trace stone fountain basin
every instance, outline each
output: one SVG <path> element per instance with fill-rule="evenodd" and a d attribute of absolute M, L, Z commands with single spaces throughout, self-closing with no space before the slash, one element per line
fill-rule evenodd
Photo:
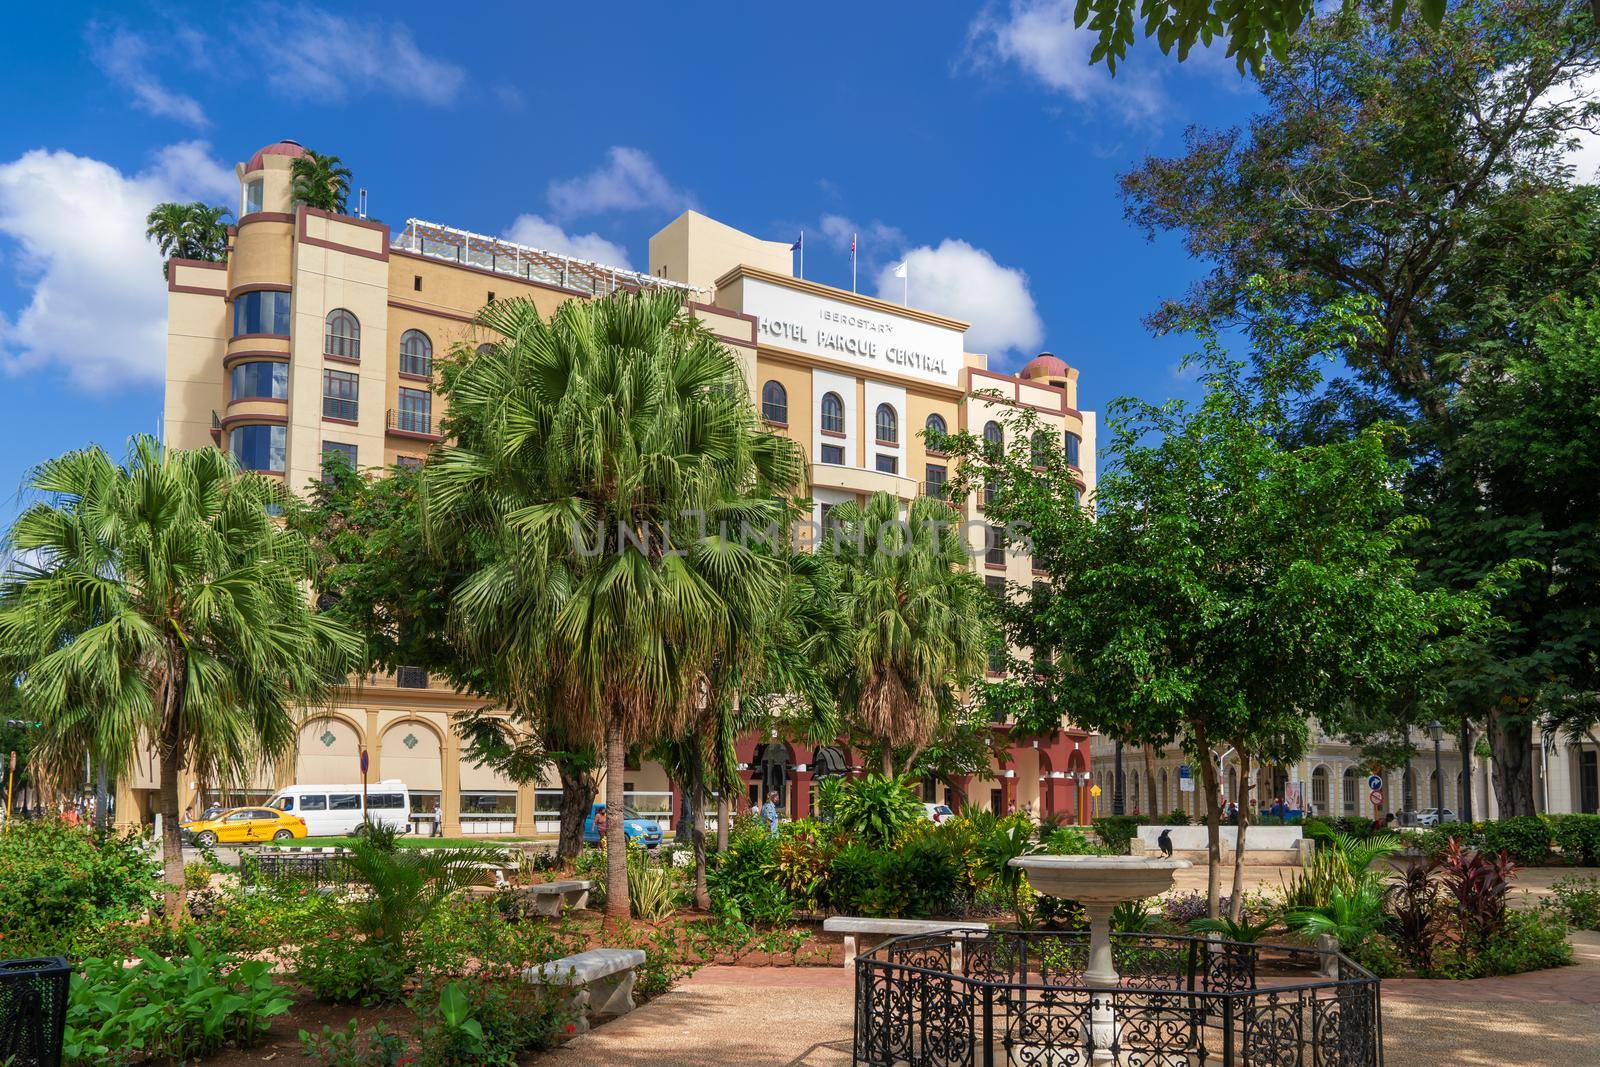
<path fill-rule="evenodd" d="M 1084 904 L 1112 904 L 1160 895 L 1172 887 L 1175 871 L 1192 866 L 1188 860 L 1126 856 L 1041 856 L 1022 856 L 1011 860 L 1009 865 L 1022 869 L 1035 890 L 1048 895 L 1072 899 Z"/>

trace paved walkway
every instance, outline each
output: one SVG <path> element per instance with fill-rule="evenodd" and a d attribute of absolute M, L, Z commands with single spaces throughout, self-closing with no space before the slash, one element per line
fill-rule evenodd
<path fill-rule="evenodd" d="M 743 1067 L 841 1067 L 850 1063 L 854 975 L 844 968 L 769 968 L 707 967 L 662 997 L 537 1062 L 543 1067 L 691 1067 L 707 1064 Z M 1383 983 L 1386 1067 L 1501 1067 L 1510 1063 L 1549 1067 L 1591 1067 L 1600 1060 L 1600 933 L 1575 933 L 1576 967 L 1503 978 L 1456 982 L 1396 980 Z"/>

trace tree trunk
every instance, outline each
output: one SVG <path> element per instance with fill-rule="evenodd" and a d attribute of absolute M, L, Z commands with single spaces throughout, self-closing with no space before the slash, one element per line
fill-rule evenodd
<path fill-rule="evenodd" d="M 1156 775 L 1153 751 L 1150 745 L 1142 746 L 1144 767 L 1146 772 L 1145 790 L 1141 797 L 1148 805 L 1148 814 L 1152 816 L 1163 816 L 1167 813 L 1159 809 L 1169 799 L 1164 796 L 1158 797 L 1156 793 Z"/>
<path fill-rule="evenodd" d="M 628 920 L 631 912 L 627 878 L 624 783 L 626 747 L 619 729 L 610 725 L 605 735 L 606 767 L 605 791 L 607 820 L 606 846 L 607 856 L 607 892 L 606 915 L 612 919 Z"/>
<path fill-rule="evenodd" d="M 1214 756 L 1202 735 L 1196 735 L 1198 758 L 1201 767 L 1201 777 L 1206 803 L 1207 847 L 1208 855 L 1207 916 L 1214 919 L 1219 916 L 1221 850 L 1220 839 L 1221 806 L 1217 767 L 1213 761 Z"/>
<path fill-rule="evenodd" d="M 576 767 L 559 757 L 555 762 L 560 779 L 562 793 L 559 811 L 559 832 L 556 855 L 559 862 L 573 861 L 581 851 L 583 840 L 583 828 L 596 793 L 597 784 L 592 770 Z"/>
<path fill-rule="evenodd" d="M 169 928 L 175 930 L 180 926 L 185 906 L 185 879 L 180 830 L 179 785 L 182 769 L 177 745 L 163 743 L 160 747 L 158 809 L 162 817 L 162 856 L 165 882 L 165 915 Z"/>
<path fill-rule="evenodd" d="M 1242 801 L 1239 805 L 1239 814 L 1237 822 L 1232 890 L 1227 918 L 1238 923 L 1241 918 L 1244 892 L 1243 871 L 1245 852 L 1245 837 L 1252 805 L 1252 795 L 1250 787 L 1250 761 L 1247 752 L 1235 745 L 1239 758 Z"/>
<path fill-rule="evenodd" d="M 690 832 L 690 839 L 693 851 L 695 874 L 694 898 L 696 907 L 703 911 L 710 911 L 709 893 L 706 878 L 706 837 L 704 823 L 704 780 L 703 769 L 698 760 L 694 766 L 694 773 L 689 792 L 694 819 Z"/>
<path fill-rule="evenodd" d="M 717 848 L 720 853 L 725 853 L 729 847 L 732 816 L 732 804 L 729 790 L 724 789 L 718 792 L 717 811 L 718 822 L 717 833 Z"/>
<path fill-rule="evenodd" d="M 1517 718 L 1504 714 L 1500 707 L 1490 708 L 1487 718 L 1487 729 L 1493 760 L 1493 781 L 1501 819 L 1536 814 L 1534 783 L 1534 756 L 1531 724 L 1521 716 L 1521 708 L 1517 709 Z"/>

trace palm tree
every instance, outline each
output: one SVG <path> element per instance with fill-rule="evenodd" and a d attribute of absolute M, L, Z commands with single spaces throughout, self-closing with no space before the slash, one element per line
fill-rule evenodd
<path fill-rule="evenodd" d="M 308 150 L 304 155 L 293 159 L 291 165 L 291 195 L 294 200 L 315 208 L 344 215 L 350 187 L 351 171 L 343 165 L 339 155 L 325 155 Z"/>
<path fill-rule="evenodd" d="M 165 202 L 156 205 L 147 216 L 146 238 L 156 241 L 164 259 L 163 274 L 168 274 L 170 259 L 179 258 L 219 262 L 226 256 L 229 235 L 227 221 L 232 212 L 226 207 L 212 206 L 197 201 L 188 203 Z"/>
<path fill-rule="evenodd" d="M 504 340 L 463 362 L 446 380 L 453 444 L 442 447 L 424 471 L 423 512 L 425 534 L 442 546 L 457 536 L 481 542 L 487 561 L 452 592 L 451 625 L 474 654 L 492 659 L 512 691 L 561 694 L 542 708 L 564 735 L 598 741 L 606 767 L 608 914 L 629 915 L 624 828 L 624 756 L 629 745 L 682 732 L 704 691 L 700 682 L 730 615 L 748 617 L 778 593 L 781 576 L 775 561 L 731 533 L 746 523 L 760 530 L 782 510 L 772 493 L 794 486 L 802 469 L 793 444 L 759 429 L 737 360 L 702 326 L 684 314 L 676 294 L 618 293 L 593 302 L 569 301 L 546 321 L 529 300 L 499 301 L 480 312 L 479 322 Z"/>
<path fill-rule="evenodd" d="M 36 467 L 29 484 L 42 498 L 18 516 L 6 539 L 15 561 L 0 587 L 0 661 L 7 673 L 20 674 L 22 703 L 41 724 L 35 762 L 62 781 L 79 772 L 87 755 L 120 771 L 131 770 L 137 751 L 153 745 L 160 772 L 159 793 L 169 921 L 176 925 L 182 911 L 184 878 L 179 829 L 179 779 L 186 773 L 226 784 L 293 752 L 300 709 L 326 701 L 363 657 L 361 641 L 311 608 L 303 587 L 310 571 L 307 545 L 272 516 L 294 501 L 280 481 L 240 471 L 231 457 L 216 449 L 168 450 L 151 436 L 134 438 L 127 462 L 120 466 L 98 447 L 70 452 Z"/>
<path fill-rule="evenodd" d="M 831 544 L 842 569 L 840 598 L 850 628 L 848 662 L 840 689 L 840 701 L 853 717 L 852 727 L 881 750 L 884 774 L 893 777 L 897 754 L 902 769 L 910 768 L 965 690 L 978 680 L 986 656 L 989 604 L 983 582 L 968 569 L 966 548 L 959 532 L 957 512 L 942 501 L 923 496 L 912 501 L 902 521 L 896 499 L 880 491 L 863 505 L 841 504 L 831 512 L 844 533 Z"/>

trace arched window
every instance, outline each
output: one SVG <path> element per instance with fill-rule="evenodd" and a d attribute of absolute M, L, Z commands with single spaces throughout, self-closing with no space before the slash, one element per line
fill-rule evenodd
<path fill-rule="evenodd" d="M 1355 769 L 1347 767 L 1342 774 L 1341 793 L 1342 809 L 1345 814 L 1353 814 L 1357 809 L 1357 797 L 1358 781 Z"/>
<path fill-rule="evenodd" d="M 787 396 L 785 388 L 775 380 L 769 380 L 762 387 L 762 417 L 771 423 L 787 424 Z"/>
<path fill-rule="evenodd" d="M 997 452 L 1004 448 L 1004 431 L 997 421 L 989 420 L 985 425 L 983 431 L 983 437 L 991 452 Z"/>
<path fill-rule="evenodd" d="M 433 346 L 429 337 L 423 332 L 416 330 L 407 330 L 402 335 L 400 343 L 400 373 L 423 377 L 432 377 Z"/>
<path fill-rule="evenodd" d="M 841 434 L 845 433 L 844 411 L 842 401 L 838 394 L 830 391 L 823 395 L 820 407 L 821 429 L 826 432 Z"/>
<path fill-rule="evenodd" d="M 1329 806 L 1329 773 L 1326 767 L 1319 766 L 1313 770 L 1311 796 L 1314 811 L 1318 814 L 1327 814 Z"/>
<path fill-rule="evenodd" d="M 1031 464 L 1038 469 L 1048 466 L 1051 443 L 1050 435 L 1044 430 L 1034 431 L 1030 442 Z"/>
<path fill-rule="evenodd" d="M 876 410 L 875 419 L 875 426 L 876 438 L 879 443 L 892 445 L 898 443 L 898 419 L 895 409 L 889 403 L 881 403 Z"/>
<path fill-rule="evenodd" d="M 1064 450 L 1066 462 L 1071 466 L 1081 468 L 1080 455 L 1081 438 L 1075 433 L 1068 431 L 1064 433 Z"/>
<path fill-rule="evenodd" d="M 360 325 L 355 315 L 346 309 L 338 308 L 328 313 L 325 322 L 325 354 L 348 360 L 360 360 Z"/>
<path fill-rule="evenodd" d="M 929 447 L 938 448 L 941 443 L 941 439 L 948 433 L 947 424 L 944 418 L 937 413 L 933 413 L 928 416 L 925 425 L 926 435 L 929 441 Z"/>

